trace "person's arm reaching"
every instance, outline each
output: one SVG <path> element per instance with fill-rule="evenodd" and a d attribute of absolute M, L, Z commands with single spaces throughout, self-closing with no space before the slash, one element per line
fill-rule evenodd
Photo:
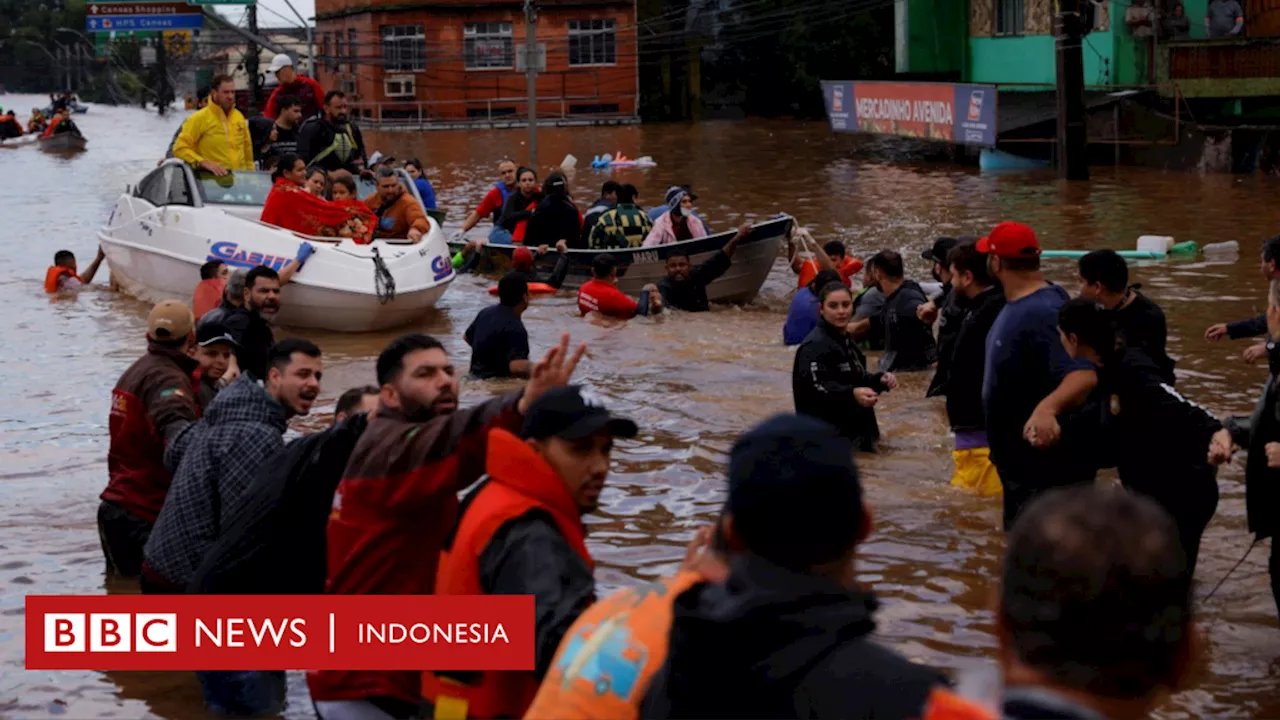
<path fill-rule="evenodd" d="M 303 241 L 300 245 L 295 259 L 286 264 L 279 273 L 279 281 L 281 286 L 289 284 L 298 271 L 300 271 L 307 260 L 314 253 L 314 247 L 308 242 Z"/>
<path fill-rule="evenodd" d="M 559 256 L 556 264 L 551 274 L 547 279 L 545 284 L 557 290 L 562 287 L 569 267 L 569 258 L 565 241 L 563 240 L 557 242 L 557 251 Z"/>
<path fill-rule="evenodd" d="M 170 443 L 184 430 L 198 419 L 196 392 L 191 382 L 183 382 L 184 378 L 171 377 L 167 376 L 158 377 L 148 384 L 142 398 L 155 431 L 166 445 Z"/>
<path fill-rule="evenodd" d="M 564 636 L 575 621 L 595 600 L 594 579 L 590 569 L 545 513 L 535 511 L 502 526 L 479 557 L 481 587 L 488 595 L 533 595 L 535 600 L 535 675 L 539 681 L 544 677 Z"/>
<path fill-rule="evenodd" d="M 86 285 L 92 282 L 101 264 L 105 258 L 105 253 L 100 246 L 95 257 L 83 274 L 80 275 L 81 282 Z"/>
<path fill-rule="evenodd" d="M 1096 371 L 1092 369 L 1078 369 L 1068 373 L 1062 380 L 1057 388 L 1039 403 L 1024 427 L 1024 436 L 1034 447 L 1047 447 L 1057 443 L 1061 432 L 1057 417 L 1062 413 L 1079 408 L 1086 400 L 1097 384 L 1098 379 Z"/>

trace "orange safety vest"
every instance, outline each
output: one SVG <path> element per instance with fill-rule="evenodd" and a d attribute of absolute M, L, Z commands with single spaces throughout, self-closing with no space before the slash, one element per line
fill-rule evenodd
<path fill-rule="evenodd" d="M 656 585 L 623 589 L 587 609 L 568 631 L 546 676 L 524 720 L 636 720 L 652 677 L 666 661 L 674 601 L 680 594 L 704 580 L 700 573 L 684 571 Z"/>
<path fill-rule="evenodd" d="M 858 259 L 847 256 L 837 269 L 845 286 L 851 286 L 853 276 L 863 269 L 864 263 Z M 818 263 L 814 260 L 806 260 L 802 265 L 799 273 L 797 289 L 801 289 L 809 285 L 816 277 L 819 271 Z"/>
<path fill-rule="evenodd" d="M 68 276 L 79 279 L 79 276 L 69 267 L 55 265 L 48 268 L 46 273 L 46 277 L 44 283 L 44 288 L 46 292 L 52 294 L 58 292 L 58 284 L 62 277 Z"/>
<path fill-rule="evenodd" d="M 55 130 L 64 118 L 60 115 L 55 115 L 52 121 L 39 137 L 42 139 L 46 139 L 52 136 Z"/>
<path fill-rule="evenodd" d="M 562 480 L 540 455 L 512 433 L 494 428 L 489 434 L 486 459 L 487 481 L 467 503 L 453 537 L 441 554 L 434 591 L 441 595 L 482 595 L 484 591 L 481 585 L 479 559 L 493 537 L 504 525 L 534 510 L 546 512 L 573 549 L 594 570 L 594 564 L 585 544 L 585 529 L 576 503 Z M 422 675 L 422 696 L 434 706 L 436 718 L 474 718 L 521 717 L 539 688 L 532 670 L 481 672 L 466 683 L 429 671 Z"/>

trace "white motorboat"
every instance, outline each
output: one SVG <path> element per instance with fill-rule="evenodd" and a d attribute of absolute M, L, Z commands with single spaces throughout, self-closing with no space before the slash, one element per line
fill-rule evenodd
<path fill-rule="evenodd" d="M 174 298 L 189 302 L 199 278 L 199 267 L 209 260 L 221 260 L 236 269 L 265 265 L 279 270 L 295 257 L 302 242 L 310 242 L 315 250 L 305 265 L 282 290 L 281 310 L 275 321 L 280 325 L 347 332 L 376 331 L 413 323 L 433 307 L 455 277 L 445 237 L 435 219 L 429 219 L 430 231 L 417 242 L 390 239 L 362 245 L 348 239 L 307 236 L 258 221 L 272 183 L 268 173 L 240 172 L 220 178 L 194 173 L 188 165 L 172 158 L 142 179 L 137 186 L 121 196 L 99 238 L 114 279 L 126 293 L 151 301 Z M 401 172 L 406 191 L 417 197 L 415 185 Z"/>

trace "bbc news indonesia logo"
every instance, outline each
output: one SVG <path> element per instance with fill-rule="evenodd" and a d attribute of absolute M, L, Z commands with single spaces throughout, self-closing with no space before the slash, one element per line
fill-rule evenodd
<path fill-rule="evenodd" d="M 26 601 L 26 669 L 41 670 L 529 670 L 534 668 L 534 601 L 532 596 L 251 596 L 120 595 L 114 596 L 27 596 Z"/>

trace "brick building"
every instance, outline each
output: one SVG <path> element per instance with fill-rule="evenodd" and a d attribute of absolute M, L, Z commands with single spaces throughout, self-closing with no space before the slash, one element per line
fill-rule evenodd
<path fill-rule="evenodd" d="M 318 79 L 323 86 L 347 91 L 355 114 L 369 124 L 484 122 L 523 119 L 527 113 L 525 63 L 526 26 L 522 0 L 316 0 L 315 48 L 319 59 Z M 634 120 L 638 110 L 636 7 L 634 0 L 539 0 L 536 37 L 539 61 L 537 114 L 542 120 L 617 122 Z"/>

